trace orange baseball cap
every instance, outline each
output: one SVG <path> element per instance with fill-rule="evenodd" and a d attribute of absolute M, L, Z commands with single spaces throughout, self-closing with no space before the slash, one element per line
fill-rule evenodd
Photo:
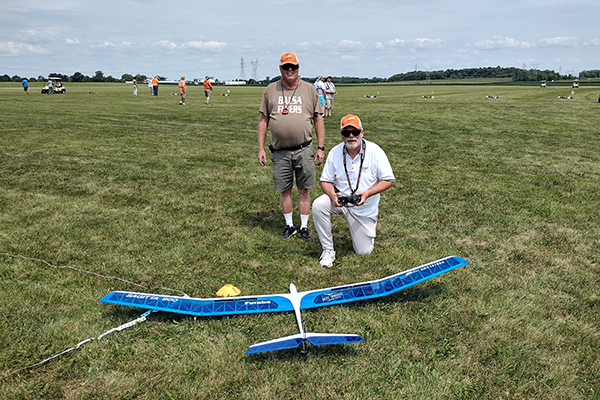
<path fill-rule="evenodd" d="M 289 52 L 283 54 L 280 59 L 280 66 L 286 64 L 290 64 L 299 65 L 296 55 L 293 53 Z"/>
<path fill-rule="evenodd" d="M 341 130 L 349 126 L 351 126 L 362 130 L 362 126 L 360 118 L 354 115 L 350 114 L 348 114 L 341 119 L 340 127 L 340 131 Z"/>

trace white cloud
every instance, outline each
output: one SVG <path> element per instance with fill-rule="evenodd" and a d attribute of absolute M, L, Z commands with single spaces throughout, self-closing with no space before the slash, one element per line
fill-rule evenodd
<path fill-rule="evenodd" d="M 105 40 L 102 44 L 98 45 L 98 47 L 103 48 L 108 48 L 123 49 L 131 47 L 133 43 L 131 42 L 125 42 L 117 43 L 106 41 Z"/>
<path fill-rule="evenodd" d="M 169 50 L 173 50 L 177 48 L 178 47 L 176 43 L 171 42 L 167 40 L 163 40 L 154 44 L 156 45 L 154 46 L 162 47 Z"/>
<path fill-rule="evenodd" d="M 337 43 L 337 47 L 347 50 L 348 49 L 359 49 L 364 47 L 362 43 L 361 42 L 344 39 L 345 40 L 342 40 Z"/>
<path fill-rule="evenodd" d="M 360 58 L 356 56 L 348 55 L 344 55 L 343 57 L 342 55 L 342 60 L 350 62 L 355 62 L 360 61 Z"/>
<path fill-rule="evenodd" d="M 75 39 L 71 39 L 67 38 L 65 41 L 66 44 L 69 45 L 76 45 L 80 44 L 80 42 L 77 38 Z"/>
<path fill-rule="evenodd" d="M 202 41 L 192 41 L 185 44 L 184 46 L 195 49 L 217 52 L 223 50 L 227 45 L 227 43 L 215 41 L 210 41 L 206 42 Z"/>
<path fill-rule="evenodd" d="M 3 55 L 16 56 L 32 54 L 47 54 L 48 52 L 41 46 L 37 45 L 33 45 L 25 43 L 1 42 L 0 45 L 0 54 Z"/>
<path fill-rule="evenodd" d="M 395 39 L 385 42 L 386 45 L 392 47 L 422 48 L 439 48 L 444 46 L 444 42 L 440 39 L 420 38 L 411 40 Z M 376 44 L 376 48 L 381 49 L 384 47 L 384 43 L 379 42 Z"/>
<path fill-rule="evenodd" d="M 527 49 L 535 47 L 535 43 L 518 41 L 518 40 L 511 38 L 499 36 L 495 36 L 489 40 L 479 41 L 474 44 L 478 48 L 488 50 L 499 49 L 516 48 L 520 48 Z"/>
<path fill-rule="evenodd" d="M 573 46 L 578 44 L 578 39 L 574 37 L 555 37 L 553 38 L 545 38 L 540 40 L 541 44 L 548 46 Z"/>
<path fill-rule="evenodd" d="M 585 43 L 586 46 L 600 46 L 600 40 L 598 39 L 593 39 L 590 41 Z"/>

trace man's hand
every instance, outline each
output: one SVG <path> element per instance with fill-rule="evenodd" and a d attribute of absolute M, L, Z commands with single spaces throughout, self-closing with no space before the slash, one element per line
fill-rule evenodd
<path fill-rule="evenodd" d="M 323 163 L 324 159 L 324 151 L 318 148 L 315 154 L 314 161 L 318 164 L 316 165 L 320 165 Z"/>
<path fill-rule="evenodd" d="M 266 153 L 264 149 L 259 149 L 258 154 L 258 159 L 259 163 L 261 166 L 265 166 L 267 158 Z"/>
<path fill-rule="evenodd" d="M 366 201 L 369 196 L 368 192 L 364 192 L 360 193 L 356 193 L 356 195 L 360 195 L 361 197 L 360 201 L 355 204 L 357 206 L 362 206 Z"/>

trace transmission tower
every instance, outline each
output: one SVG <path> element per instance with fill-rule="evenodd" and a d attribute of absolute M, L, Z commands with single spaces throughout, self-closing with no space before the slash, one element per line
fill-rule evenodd
<path fill-rule="evenodd" d="M 245 74 L 244 61 L 243 56 L 240 61 L 240 80 L 245 80 Z"/>
<path fill-rule="evenodd" d="M 259 64 L 258 59 L 254 61 L 251 60 L 250 62 L 252 66 L 252 75 L 254 80 L 257 81 L 258 81 L 258 68 Z"/>

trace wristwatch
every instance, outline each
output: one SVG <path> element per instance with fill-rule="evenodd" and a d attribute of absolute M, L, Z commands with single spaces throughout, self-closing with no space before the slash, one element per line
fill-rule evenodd
<path fill-rule="evenodd" d="M 317 149 L 320 150 L 324 151 L 325 149 L 326 148 L 322 146 L 318 146 Z"/>

